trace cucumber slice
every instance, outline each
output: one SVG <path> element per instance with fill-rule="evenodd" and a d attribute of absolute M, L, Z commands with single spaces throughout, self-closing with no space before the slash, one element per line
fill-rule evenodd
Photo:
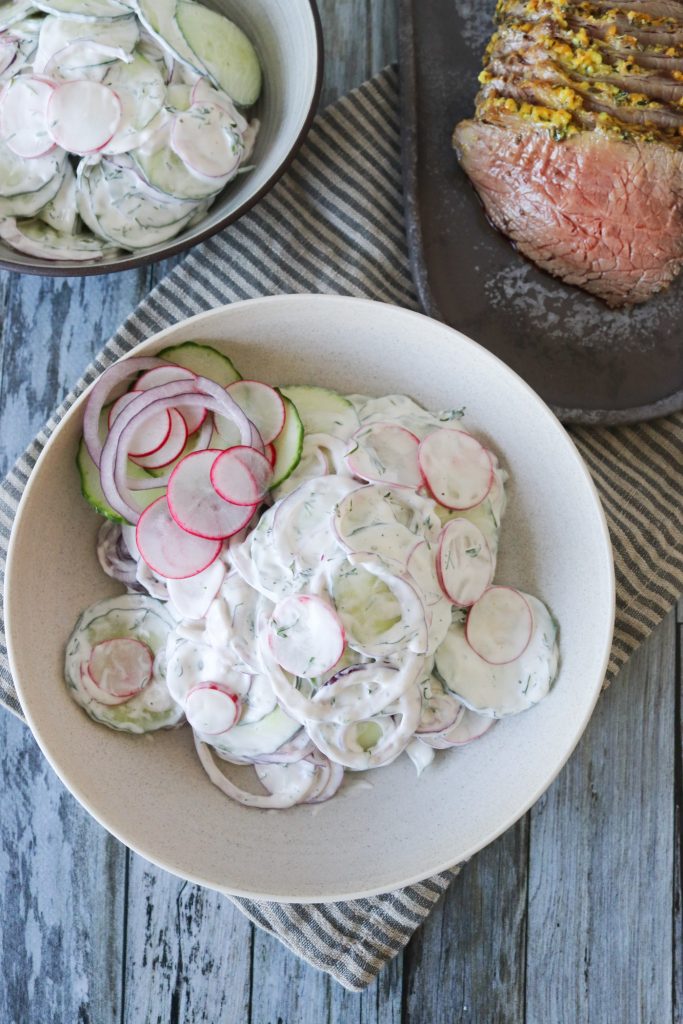
<path fill-rule="evenodd" d="M 166 88 L 163 76 L 158 66 L 136 51 L 129 63 L 116 62 L 107 73 L 103 82 L 115 92 L 121 104 L 121 117 L 115 134 L 103 148 L 103 153 L 123 153 L 142 145 L 142 133 L 151 123 L 163 108 L 166 92 Z"/>
<path fill-rule="evenodd" d="M 136 0 L 135 5 L 136 12 L 143 25 L 152 36 L 175 58 L 198 74 L 202 75 L 206 72 L 200 61 L 180 30 L 175 20 L 176 0 Z"/>
<path fill-rule="evenodd" d="M 92 460 L 82 439 L 81 439 L 76 459 L 77 466 L 81 483 L 81 491 L 84 497 L 96 512 L 108 519 L 124 524 L 126 520 L 109 505 L 105 497 L 101 486 L 99 470 Z M 143 511 L 147 506 L 166 493 L 166 487 L 133 492 L 135 504 Z M 147 479 L 148 475 L 144 469 L 129 462 L 129 472 L 131 477 L 137 479 Z"/>
<path fill-rule="evenodd" d="M 44 18 L 40 32 L 37 52 L 35 56 L 33 69 L 35 74 L 45 73 L 53 58 L 68 47 L 70 48 L 70 66 L 79 65 L 78 53 L 81 53 L 80 66 L 106 62 L 107 58 L 103 56 L 97 60 L 97 54 L 101 51 L 106 54 L 113 48 L 128 55 L 133 52 L 139 37 L 139 30 L 137 22 L 131 11 L 125 16 L 112 21 L 100 20 L 89 22 L 86 27 L 80 22 L 50 15 Z"/>
<path fill-rule="evenodd" d="M 230 359 L 210 346 L 192 341 L 188 341 L 177 345 L 168 347 L 158 353 L 158 357 L 190 370 L 198 375 L 206 377 L 225 388 L 231 383 L 242 378 Z"/>
<path fill-rule="evenodd" d="M 62 150 L 54 149 L 44 155 L 29 159 L 14 154 L 4 142 L 0 140 L 0 200 L 15 200 L 19 203 L 24 202 L 30 203 L 31 196 L 42 200 L 41 207 L 54 196 L 60 187 L 65 173 L 66 155 Z M 12 205 L 0 201 L 0 215 L 32 215 L 4 207 Z M 42 190 L 46 188 L 53 188 L 52 194 L 43 197 Z"/>
<path fill-rule="evenodd" d="M 166 195 L 180 201 L 201 200 L 214 196 L 226 185 L 232 174 L 218 178 L 201 178 L 194 174 L 166 143 L 157 149 L 158 140 L 153 139 L 154 148 L 143 147 L 133 151 L 130 155 L 146 180 L 151 186 Z"/>
<path fill-rule="evenodd" d="M 102 258 L 111 247 L 97 238 L 88 235 L 63 233 L 40 221 L 17 221 L 13 218 L 0 219 L 0 238 L 17 251 L 40 258 L 51 259 L 58 259 L 77 262 L 96 260 Z"/>
<path fill-rule="evenodd" d="M 296 734 L 301 728 L 300 723 L 289 717 L 278 704 L 274 710 L 259 721 L 237 726 L 218 738 L 214 736 L 201 736 L 203 740 L 213 746 L 219 756 L 223 753 L 243 757 L 255 757 L 259 755 L 273 753 Z"/>
<path fill-rule="evenodd" d="M 349 438 L 360 427 L 360 420 L 352 404 L 348 399 L 329 389 L 315 386 L 296 386 L 281 387 L 281 393 L 290 399 L 296 406 L 306 434 L 323 433 L 344 439 Z"/>
<path fill-rule="evenodd" d="M 29 0 L 12 0 L 14 1 L 0 6 L 0 31 L 4 31 L 7 28 L 24 19 L 35 12 L 35 5 Z"/>
<path fill-rule="evenodd" d="M 65 681 L 72 697 L 95 721 L 114 729 L 139 734 L 179 725 L 183 718 L 183 711 L 171 698 L 165 683 L 165 648 L 167 637 L 176 624 L 164 603 L 140 594 L 125 594 L 98 602 L 84 611 L 78 619 L 67 646 L 65 660 Z M 93 648 L 99 643 L 120 638 L 135 639 L 146 645 L 155 657 L 152 679 L 139 693 L 124 703 L 113 705 L 102 703 L 97 699 L 97 689 L 88 676 L 88 665 Z"/>
<path fill-rule="evenodd" d="M 406 630 L 401 626 L 403 615 L 400 605 L 396 597 L 384 582 L 360 566 L 353 566 L 345 559 L 337 567 L 332 578 L 331 595 L 346 632 L 348 642 L 351 647 L 362 651 L 387 637 L 403 639 Z"/>
<path fill-rule="evenodd" d="M 130 16 L 130 8 L 116 0 L 35 0 L 34 5 L 39 10 L 65 18 L 84 22 L 97 19 L 113 19 Z"/>
<path fill-rule="evenodd" d="M 180 232 L 195 213 L 196 204 L 189 201 L 182 202 L 159 193 L 155 193 L 143 182 L 125 157 L 118 157 L 116 163 L 105 159 L 92 165 L 82 160 L 77 170 L 79 214 L 94 233 L 125 249 L 133 250 L 168 241 Z"/>
<path fill-rule="evenodd" d="M 201 65 L 206 68 L 213 80 L 239 105 L 249 106 L 256 102 L 260 94 L 262 85 L 262 73 L 258 57 L 252 44 L 243 31 L 226 17 L 198 4 L 183 0 L 178 1 L 175 12 L 175 21 L 187 44 Z"/>
<path fill-rule="evenodd" d="M 65 174 L 59 189 L 54 197 L 40 210 L 39 217 L 43 222 L 55 230 L 67 234 L 76 234 L 78 216 L 76 190 L 76 178 L 71 164 L 67 162 L 65 166 Z"/>
<path fill-rule="evenodd" d="M 285 422 L 281 432 L 273 443 L 276 454 L 271 489 L 276 487 L 284 481 L 293 471 L 300 461 L 303 447 L 304 429 L 301 419 L 295 405 L 286 395 L 282 394 L 285 405 Z"/>

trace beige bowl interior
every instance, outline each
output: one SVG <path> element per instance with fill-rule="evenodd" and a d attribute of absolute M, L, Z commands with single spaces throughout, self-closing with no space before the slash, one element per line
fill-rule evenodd
<path fill-rule="evenodd" d="M 262 122 L 251 162 L 255 168 L 229 184 L 212 206 L 207 217 L 198 224 L 168 242 L 131 253 L 110 257 L 87 264 L 40 259 L 19 254 L 0 241 L 0 262 L 9 269 L 58 274 L 104 273 L 131 268 L 141 263 L 164 257 L 193 245 L 239 215 L 264 193 L 285 167 L 313 112 L 322 70 L 322 46 L 318 31 L 317 16 L 311 0 L 202 0 L 206 5 L 228 16 L 244 30 L 255 45 L 261 61 L 264 77 L 262 96 L 250 113 Z"/>
<path fill-rule="evenodd" d="M 319 901 L 379 892 L 422 878 L 472 855 L 513 823 L 546 789 L 573 749 L 590 716 L 603 676 L 612 633 L 614 596 L 611 550 L 600 504 L 583 463 L 562 427 L 542 402 L 516 375 L 487 351 L 442 324 L 396 307 L 350 298 L 299 295 L 259 299 L 203 313 L 152 338 L 135 351 L 148 353 L 189 338 L 209 342 L 229 353 L 244 375 L 278 383 L 303 382 L 374 394 L 405 392 L 433 409 L 465 406 L 472 425 L 500 454 L 511 475 L 509 511 L 504 522 L 499 580 L 527 588 L 547 601 L 561 623 L 561 673 L 549 697 L 530 712 L 497 724 L 485 738 L 460 751 L 442 753 L 420 779 L 404 756 L 388 768 L 349 778 L 344 791 L 325 806 L 266 812 L 236 806 L 209 783 L 196 758 L 188 729 L 136 739 L 94 724 L 70 699 L 62 680 L 63 648 L 79 612 L 87 605 L 120 589 L 100 572 L 93 542 L 100 522 L 81 497 L 74 459 L 83 413 L 83 399 L 72 408 L 48 444 L 31 477 L 13 531 L 7 577 L 7 627 L 13 673 L 27 717 L 46 756 L 69 789 L 106 828 L 144 856 L 175 873 L 220 890 L 279 900 Z"/>

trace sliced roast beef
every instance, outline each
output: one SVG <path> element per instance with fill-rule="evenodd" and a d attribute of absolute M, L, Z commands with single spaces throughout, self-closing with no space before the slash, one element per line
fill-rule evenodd
<path fill-rule="evenodd" d="M 611 307 L 642 302 L 670 284 L 683 266 L 683 0 L 637 0 L 609 3 L 605 0 L 498 0 L 499 27 L 487 48 L 474 120 L 464 121 L 455 128 L 454 143 L 460 162 L 477 190 L 491 223 L 510 237 L 520 251 L 545 270 L 604 299 Z"/>
<path fill-rule="evenodd" d="M 642 302 L 668 285 L 679 272 L 683 258 L 683 156 L 664 144 L 625 142 L 594 132 L 580 132 L 560 142 L 523 121 L 505 128 L 478 121 L 464 121 L 455 129 L 455 145 L 463 167 L 475 185 L 491 222 L 513 240 L 521 252 L 549 272 L 602 298 L 611 306 Z"/>

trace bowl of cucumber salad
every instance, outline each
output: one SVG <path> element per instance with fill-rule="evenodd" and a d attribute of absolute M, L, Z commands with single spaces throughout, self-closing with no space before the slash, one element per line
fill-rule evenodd
<path fill-rule="evenodd" d="M 230 224 L 267 192 L 292 159 L 314 115 L 321 81 L 322 46 L 316 7 L 310 0 L 254 0 L 225 0 L 209 5 L 192 0 L 8 0 L 0 5 L 0 266 L 23 272 L 72 275 L 120 271 L 181 251 Z"/>
<path fill-rule="evenodd" d="M 581 736 L 599 692 L 610 647 L 615 606 L 611 550 L 600 503 L 583 463 L 567 435 L 541 400 L 501 362 L 455 331 L 413 312 L 356 298 L 299 295 L 253 300 L 199 315 L 153 337 L 104 372 L 61 421 L 28 482 L 12 536 L 7 575 L 7 629 L 13 672 L 27 718 L 45 754 L 72 792 L 110 831 L 148 858 L 185 877 L 225 891 L 283 900 L 338 899 L 389 890 L 462 861 L 514 822 L 550 784 Z"/>

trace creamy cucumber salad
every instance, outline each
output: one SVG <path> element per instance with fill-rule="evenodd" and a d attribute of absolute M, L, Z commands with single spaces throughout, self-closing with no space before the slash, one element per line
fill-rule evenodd
<path fill-rule="evenodd" d="M 103 572 L 124 584 L 126 593 L 96 603 L 81 614 L 67 646 L 65 675 L 72 696 L 96 722 L 136 734 L 188 724 L 202 765 L 214 785 L 246 807 L 281 808 L 327 800 L 339 790 L 346 772 L 387 766 L 405 752 L 421 774 L 440 750 L 458 748 L 483 736 L 499 718 L 528 710 L 546 695 L 558 671 L 557 623 L 540 599 L 495 578 L 508 478 L 496 455 L 468 430 L 464 409 L 431 414 L 404 395 L 373 398 L 304 385 L 278 387 L 242 378 L 229 359 L 210 347 L 187 341 L 154 357 L 126 358 L 105 371 L 90 393 L 77 460 L 83 495 L 104 518 L 96 548 Z M 253 786 L 237 785 L 224 762 L 254 766 Z"/>
<path fill-rule="evenodd" d="M 260 96 L 262 72 L 256 52 L 244 32 L 227 18 L 192 0 L 11 0 L 0 5 L 0 239 L 22 253 L 50 260 L 92 261 L 120 250 L 135 251 L 165 242 L 201 220 L 224 187 L 247 168 L 259 122 L 246 120 L 245 112 Z"/>

